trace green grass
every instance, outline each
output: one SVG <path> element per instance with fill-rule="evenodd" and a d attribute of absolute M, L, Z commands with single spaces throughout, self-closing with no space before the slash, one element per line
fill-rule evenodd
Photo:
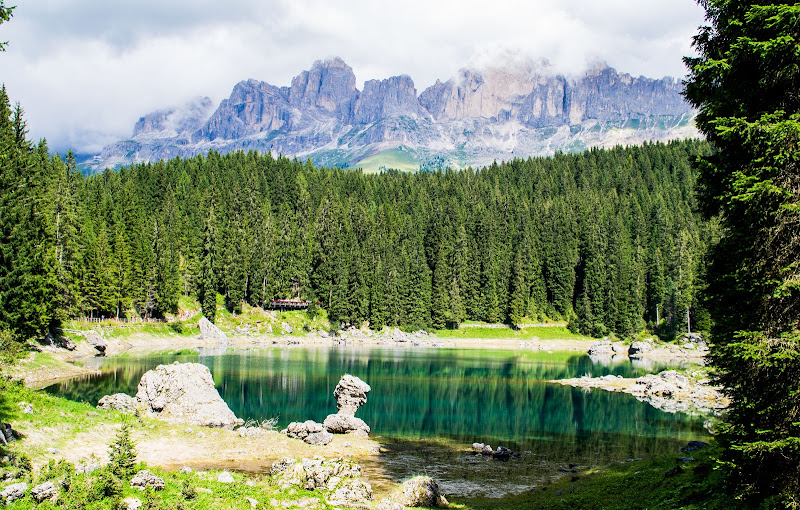
<path fill-rule="evenodd" d="M 558 326 L 533 327 L 516 330 L 509 326 L 499 328 L 463 327 L 456 329 L 435 330 L 436 335 L 443 338 L 463 338 L 486 339 L 508 339 L 531 340 L 535 339 L 546 340 L 583 340 L 591 338 L 570 332 L 566 327 Z M 470 324 L 476 324 L 472 322 Z"/>
<path fill-rule="evenodd" d="M 571 475 L 567 475 L 553 483 L 533 488 L 528 492 L 519 495 L 496 499 L 490 498 L 452 498 L 466 508 L 485 509 L 505 508 L 554 510 L 581 509 L 591 510 L 666 509 L 721 509 L 732 510 L 743 507 L 727 497 L 723 488 L 724 474 L 721 468 L 716 469 L 719 450 L 712 446 L 703 450 L 687 454 L 677 453 L 673 456 L 655 459 L 619 463 Z M 679 464 L 683 472 L 668 477 L 665 472 Z M 694 461 L 685 464 L 676 460 L 680 456 L 692 456 Z"/>
<path fill-rule="evenodd" d="M 418 172 L 421 163 L 410 153 L 402 148 L 399 148 L 387 150 L 360 160 L 357 164 L 351 165 L 350 169 L 356 169 L 361 168 L 364 173 L 378 173 L 382 167 L 388 169 L 393 169 L 410 172 Z"/>

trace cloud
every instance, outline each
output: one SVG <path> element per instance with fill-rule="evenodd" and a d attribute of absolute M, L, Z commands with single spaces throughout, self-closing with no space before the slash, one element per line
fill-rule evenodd
<path fill-rule="evenodd" d="M 252 77 L 278 85 L 288 85 L 292 77 L 319 59 L 339 55 L 355 69 L 359 86 L 366 80 L 408 73 L 420 91 L 439 79 L 446 80 L 463 67 L 491 65 L 502 62 L 547 58 L 558 72 L 577 73 L 591 61 L 602 60 L 622 71 L 656 77 L 685 75 L 681 57 L 691 52 L 691 37 L 703 22 L 703 10 L 690 0 L 542 0 L 527 2 L 494 0 L 489 4 L 472 0 L 408 0 L 400 2 L 297 0 L 231 0 L 222 4 L 205 0 L 141 0 L 134 2 L 79 0 L 30 0 L 19 5 L 10 23 L 0 26 L 0 40 L 10 40 L 8 51 L 0 56 L 0 76 L 12 98 L 23 104 L 33 137 L 47 137 L 53 147 L 61 151 L 70 146 L 82 151 L 96 151 L 105 144 L 129 136 L 136 118 L 148 112 L 182 102 L 196 95 L 208 95 L 217 102 L 228 95 L 236 82 Z"/>

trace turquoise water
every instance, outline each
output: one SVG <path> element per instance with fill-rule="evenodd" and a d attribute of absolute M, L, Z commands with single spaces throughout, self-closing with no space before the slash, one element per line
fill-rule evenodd
<path fill-rule="evenodd" d="M 501 479 L 505 470 L 529 480 L 546 478 L 557 465 L 574 462 L 584 465 L 597 465 L 616 460 L 673 452 L 691 439 L 708 439 L 703 417 L 664 413 L 625 394 L 577 389 L 546 382 L 553 379 L 613 374 L 631 378 L 665 367 L 635 368 L 629 361 L 607 366 L 591 362 L 588 356 L 575 353 L 441 349 L 314 347 L 216 351 L 204 350 L 192 355 L 142 355 L 97 360 L 103 375 L 62 383 L 48 388 L 49 392 L 95 404 L 103 395 L 119 392 L 135 395 L 138 382 L 145 370 L 177 360 L 203 363 L 210 368 L 219 393 L 238 417 L 259 420 L 278 417 L 281 429 L 290 422 L 311 419 L 320 422 L 337 408 L 332 393 L 342 374 L 357 375 L 373 387 L 367 402 L 356 414 L 372 427 L 372 435 L 380 438 L 387 452 L 380 469 L 396 480 L 422 472 L 434 473 L 446 482 L 476 478 L 486 482 L 486 469 Z M 473 441 L 530 452 L 521 462 L 489 463 L 466 452 Z"/>

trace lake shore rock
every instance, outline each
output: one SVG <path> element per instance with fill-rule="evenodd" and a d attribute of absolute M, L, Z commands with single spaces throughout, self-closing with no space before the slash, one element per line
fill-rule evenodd
<path fill-rule="evenodd" d="M 369 434 L 371 428 L 362 420 L 354 416 L 360 406 L 367 402 L 367 393 L 372 390 L 369 385 L 359 378 L 346 373 L 340 380 L 334 391 L 334 396 L 337 401 L 338 412 L 327 416 L 323 423 L 324 429 L 331 433 L 339 434 L 357 431 Z"/>
<path fill-rule="evenodd" d="M 447 500 L 441 493 L 438 483 L 429 476 L 416 476 L 402 483 L 387 499 L 405 507 L 426 507 L 430 508 L 447 507 L 449 504 Z"/>
<path fill-rule="evenodd" d="M 333 435 L 325 429 L 323 425 L 312 420 L 308 420 L 304 422 L 291 422 L 288 427 L 281 432 L 290 437 L 302 440 L 307 443 L 313 445 L 325 445 L 329 443 L 333 440 Z"/>
<path fill-rule="evenodd" d="M 117 410 L 126 413 L 135 413 L 136 409 L 139 404 L 139 401 L 133 397 L 123 393 L 118 393 L 111 395 L 106 395 L 99 400 L 97 408 L 103 410 Z"/>
<path fill-rule="evenodd" d="M 198 324 L 200 331 L 200 338 L 214 340 L 222 344 L 227 345 L 228 339 L 227 335 L 207 318 L 204 316 L 199 320 Z"/>
<path fill-rule="evenodd" d="M 666 412 L 694 412 L 704 414 L 716 414 L 729 405 L 729 400 L 722 394 L 721 389 L 712 385 L 710 380 L 700 371 L 687 371 L 687 376 L 672 370 L 668 370 L 657 374 L 650 374 L 637 378 L 623 378 L 619 376 L 585 377 L 549 381 L 551 382 L 581 388 L 598 389 L 631 394 L 639 400 L 648 403 L 654 407 Z"/>
<path fill-rule="evenodd" d="M 215 387 L 209 370 L 206 366 L 196 363 L 182 363 L 176 362 L 170 365 L 161 365 L 143 375 L 139 384 L 136 399 L 143 404 L 146 410 L 157 416 L 173 421 L 195 425 L 230 429 L 243 424 L 243 420 L 237 418 L 220 396 Z"/>

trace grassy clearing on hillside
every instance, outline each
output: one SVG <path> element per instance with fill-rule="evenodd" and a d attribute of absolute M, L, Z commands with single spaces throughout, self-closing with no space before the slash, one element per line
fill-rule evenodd
<path fill-rule="evenodd" d="M 394 169 L 409 172 L 417 172 L 420 167 L 420 162 L 408 152 L 401 148 L 397 148 L 381 152 L 363 159 L 356 164 L 351 166 L 351 170 L 360 168 L 365 173 L 377 173 L 381 171 L 381 167 L 388 169 Z"/>
<path fill-rule="evenodd" d="M 465 338 L 488 339 L 551 340 L 586 340 L 591 338 L 570 332 L 566 327 L 560 326 L 552 326 L 525 328 L 517 330 L 509 326 L 502 327 L 462 327 L 458 329 L 448 329 L 435 331 L 436 335 L 443 338 Z"/>

